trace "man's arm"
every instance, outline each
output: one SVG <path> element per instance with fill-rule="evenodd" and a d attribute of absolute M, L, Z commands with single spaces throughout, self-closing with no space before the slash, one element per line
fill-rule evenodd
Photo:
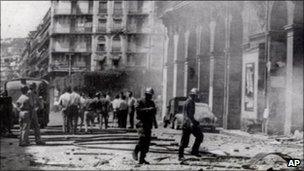
<path fill-rule="evenodd" d="M 195 104 L 189 103 L 186 104 L 187 115 L 193 124 L 195 126 L 199 125 L 199 122 L 195 120 L 194 115 L 194 111 L 196 110 L 191 110 L 192 106 L 193 107 L 195 108 Z"/>

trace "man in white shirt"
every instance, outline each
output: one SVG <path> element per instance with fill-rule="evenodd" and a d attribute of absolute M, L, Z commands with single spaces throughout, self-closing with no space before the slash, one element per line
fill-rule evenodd
<path fill-rule="evenodd" d="M 114 100 L 112 101 L 113 115 L 113 125 L 115 125 L 115 119 L 118 119 L 118 115 L 120 102 L 119 95 L 116 95 Z"/>
<path fill-rule="evenodd" d="M 128 128 L 133 129 L 134 127 L 134 120 L 135 106 L 136 100 L 133 96 L 133 93 L 130 91 L 128 91 L 128 97 L 127 101 L 128 105 L 128 112 L 130 124 L 130 127 Z"/>
<path fill-rule="evenodd" d="M 76 133 L 78 121 L 79 113 L 79 109 L 81 105 L 81 97 L 77 92 L 78 89 L 75 87 L 74 87 L 72 92 L 70 96 L 70 110 L 69 117 L 68 121 L 71 121 L 67 123 L 70 124 L 71 125 L 73 133 L 74 134 Z"/>
<path fill-rule="evenodd" d="M 70 101 L 71 89 L 72 88 L 68 87 L 65 89 L 65 93 L 60 96 L 59 99 L 59 104 L 61 107 L 61 112 L 63 119 L 63 127 L 62 131 L 65 133 L 70 132 L 70 125 L 68 125 L 68 121 L 69 111 Z"/>

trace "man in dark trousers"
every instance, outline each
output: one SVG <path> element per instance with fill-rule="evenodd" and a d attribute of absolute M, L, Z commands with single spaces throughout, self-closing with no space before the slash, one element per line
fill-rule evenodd
<path fill-rule="evenodd" d="M 199 152 L 199 147 L 203 140 L 203 134 L 199 126 L 199 122 L 195 120 L 194 116 L 195 112 L 195 100 L 197 97 L 198 90 L 194 87 L 190 92 L 190 93 L 184 105 L 184 116 L 182 132 L 182 136 L 180 145 L 179 150 L 179 159 L 180 161 L 184 161 L 184 148 L 188 147 L 190 135 L 193 134 L 196 138 L 192 148 L 191 154 L 195 156 L 200 157 Z"/>
<path fill-rule="evenodd" d="M 151 139 L 151 130 L 154 123 L 155 128 L 157 128 L 157 125 L 155 121 L 156 109 L 155 104 L 152 99 L 153 93 L 154 95 L 154 90 L 151 88 L 147 88 L 145 92 L 145 97 L 144 99 L 140 99 L 136 104 L 136 108 L 138 124 L 137 122 L 136 127 L 138 128 L 139 138 L 138 144 L 136 146 L 133 152 L 133 158 L 134 160 L 138 160 L 138 154 L 140 151 L 140 155 L 139 164 L 148 164 L 150 163 L 145 160 L 146 154 L 149 150 L 149 147 Z"/>

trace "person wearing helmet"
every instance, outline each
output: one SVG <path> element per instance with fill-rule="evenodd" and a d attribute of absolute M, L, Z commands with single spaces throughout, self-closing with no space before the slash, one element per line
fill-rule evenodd
<path fill-rule="evenodd" d="M 180 145 L 179 150 L 179 160 L 183 162 L 185 160 L 184 157 L 184 148 L 188 147 L 190 135 L 193 134 L 196 138 L 192 148 L 191 154 L 195 156 L 200 157 L 199 152 L 199 147 L 203 140 L 203 135 L 201 131 L 199 126 L 199 122 L 195 120 L 194 116 L 195 112 L 195 101 L 197 97 L 198 91 L 195 87 L 190 92 L 188 97 L 184 105 L 184 116 L 182 132 L 182 136 Z"/>
<path fill-rule="evenodd" d="M 156 109 L 154 101 L 152 99 L 154 92 L 155 91 L 151 88 L 147 88 L 145 92 L 145 96 L 144 99 L 142 99 L 138 100 L 135 107 L 137 115 L 136 117 L 138 121 L 136 125 L 137 129 L 138 127 L 139 139 L 138 143 L 136 146 L 133 152 L 133 158 L 134 160 L 138 160 L 138 153 L 140 152 L 139 164 L 148 164 L 150 163 L 145 160 L 146 154 L 149 150 L 149 147 L 151 139 L 151 130 L 154 123 L 155 128 L 157 128 L 157 125 L 155 121 Z"/>
<path fill-rule="evenodd" d="M 22 86 L 21 89 L 20 88 L 22 94 L 18 99 L 16 103 L 17 109 L 19 113 L 20 134 L 19 142 L 19 146 L 28 146 L 30 145 L 29 138 L 30 125 L 31 119 L 31 115 L 30 111 L 31 109 L 30 100 L 27 93 L 28 93 L 28 87 L 26 86 Z"/>
<path fill-rule="evenodd" d="M 36 83 L 31 83 L 29 87 L 28 95 L 30 100 L 31 109 L 30 114 L 31 112 L 31 123 L 33 127 L 34 131 L 36 144 L 40 145 L 44 145 L 46 143 L 41 140 L 40 130 L 39 121 L 38 123 L 38 118 L 37 114 L 38 110 L 42 108 L 37 91 L 37 87 Z"/>

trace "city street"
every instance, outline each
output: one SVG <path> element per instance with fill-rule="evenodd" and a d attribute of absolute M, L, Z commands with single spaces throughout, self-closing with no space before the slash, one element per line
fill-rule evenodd
<path fill-rule="evenodd" d="M 93 134 L 63 135 L 62 134 L 58 125 L 61 121 L 59 113 L 51 113 L 51 126 L 42 130 L 42 138 L 48 143 L 44 146 L 38 146 L 34 144 L 34 136 L 31 136 L 31 146 L 27 147 L 18 147 L 18 139 L 6 138 L 1 139 L 1 170 L 12 169 L 58 169 L 62 170 L 73 169 L 103 169 L 108 170 L 112 169 L 125 170 L 181 170 L 190 169 L 194 170 L 205 169 L 225 170 L 229 169 L 234 170 L 239 169 L 243 169 L 242 166 L 248 163 L 252 157 L 261 152 L 265 153 L 278 152 L 289 155 L 293 158 L 298 158 L 303 159 L 303 139 L 282 139 L 279 142 L 279 137 L 268 137 L 256 134 L 250 134 L 239 131 L 233 131 L 221 130 L 219 134 L 215 133 L 205 133 L 204 141 L 200 148 L 201 158 L 194 157 L 190 155 L 186 155 L 188 165 L 180 165 L 176 152 L 180 139 L 181 131 L 168 128 L 160 128 L 153 130 L 153 139 L 150 148 L 150 153 L 146 156 L 151 165 L 139 165 L 132 158 L 131 152 L 134 148 L 137 138 L 137 134 L 135 130 L 127 130 L 111 128 L 107 130 L 100 131 L 95 128 Z M 279 157 L 274 155 L 266 158 L 257 163 L 256 168 L 264 169 L 273 168 L 286 168 L 286 162 Z M 194 138 L 191 137 L 189 148 L 185 150 L 189 152 Z"/>

